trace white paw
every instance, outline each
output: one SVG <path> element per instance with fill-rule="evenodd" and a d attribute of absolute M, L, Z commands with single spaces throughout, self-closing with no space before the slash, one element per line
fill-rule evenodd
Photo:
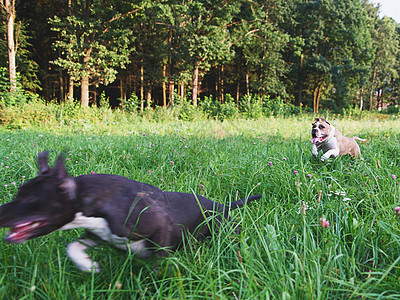
<path fill-rule="evenodd" d="M 93 272 L 100 273 L 101 269 L 98 263 L 98 262 L 88 259 L 84 261 L 82 260 L 78 262 L 80 263 L 74 262 L 78 268 L 82 271 L 87 272 Z"/>
<path fill-rule="evenodd" d="M 96 244 L 90 240 L 77 240 L 68 245 L 67 249 L 67 253 L 69 257 L 75 264 L 79 269 L 86 272 L 90 272 L 95 271 L 93 272 L 100 273 L 100 268 L 99 264 L 91 259 L 85 251 L 88 247 Z"/>

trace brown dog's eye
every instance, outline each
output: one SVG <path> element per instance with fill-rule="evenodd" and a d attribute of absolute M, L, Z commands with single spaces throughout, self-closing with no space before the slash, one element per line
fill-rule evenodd
<path fill-rule="evenodd" d="M 319 126 L 320 129 L 324 129 L 325 127 L 322 125 Z"/>

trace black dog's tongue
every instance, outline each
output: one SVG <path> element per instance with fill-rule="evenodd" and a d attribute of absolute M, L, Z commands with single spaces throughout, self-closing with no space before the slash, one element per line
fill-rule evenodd
<path fill-rule="evenodd" d="M 6 235 L 4 238 L 4 240 L 10 243 L 17 244 L 22 243 L 27 240 L 27 234 L 23 232 L 13 230 L 12 228 Z"/>
<path fill-rule="evenodd" d="M 12 243 L 17 244 L 22 243 L 29 239 L 29 237 L 36 228 L 40 227 L 41 223 L 39 222 L 25 222 L 27 223 L 22 223 L 15 226 L 11 228 L 4 238 L 6 241 Z"/>

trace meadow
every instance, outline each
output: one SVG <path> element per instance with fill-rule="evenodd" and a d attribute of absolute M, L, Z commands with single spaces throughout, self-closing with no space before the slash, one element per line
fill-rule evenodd
<path fill-rule="evenodd" d="M 16 246 L 0 241 L 0 299 L 308 299 L 360 298 L 365 299 L 400 299 L 400 225 L 394 209 L 399 206 L 400 158 L 400 125 L 398 119 L 369 117 L 355 120 L 349 117 L 325 116 L 347 136 L 354 135 L 367 139 L 366 143 L 359 142 L 364 160 L 342 157 L 323 162 L 312 157 L 310 138 L 312 116 L 226 121 L 222 122 L 209 120 L 152 122 L 143 120 L 122 123 L 112 122 L 99 126 L 87 123 L 67 126 L 43 126 L 15 129 L 0 128 L 0 203 L 11 201 L 20 185 L 37 174 L 37 153 L 49 149 L 51 165 L 60 152 L 65 153 L 67 169 L 72 176 L 94 172 L 118 174 L 168 190 L 200 194 L 223 204 L 251 194 L 262 194 L 263 198 L 230 213 L 243 229 L 239 237 L 224 230 L 214 235 L 209 241 L 199 242 L 193 239 L 187 248 L 172 253 L 168 258 L 138 259 L 134 254 L 122 252 L 106 244 L 97 246 L 88 253 L 101 264 L 101 274 L 84 273 L 78 270 L 66 256 L 65 245 L 82 235 L 82 230 L 59 231 Z M 329 227 L 322 227 L 320 220 L 323 216 L 329 223 Z M 8 229 L 0 229 L 1 239 Z"/>

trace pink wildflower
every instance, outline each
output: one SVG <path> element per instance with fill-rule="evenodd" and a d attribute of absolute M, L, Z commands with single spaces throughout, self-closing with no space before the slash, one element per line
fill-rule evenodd
<path fill-rule="evenodd" d="M 400 207 L 395 207 L 395 210 L 394 208 L 396 215 L 396 216 L 400 216 Z"/>

